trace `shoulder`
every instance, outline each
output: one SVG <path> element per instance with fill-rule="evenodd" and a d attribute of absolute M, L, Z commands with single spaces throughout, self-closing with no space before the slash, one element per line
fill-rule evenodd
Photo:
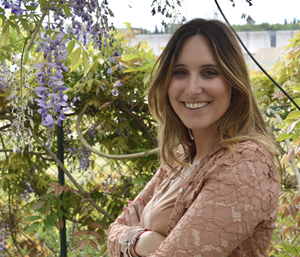
<path fill-rule="evenodd" d="M 229 149 L 223 149 L 216 154 L 212 164 L 212 168 L 216 170 L 218 175 L 217 176 L 218 179 L 229 182 L 234 182 L 240 185 L 243 184 L 249 184 L 256 185 L 266 181 L 272 181 L 277 184 L 279 179 L 278 174 L 277 168 L 271 156 L 268 151 L 264 149 L 261 145 L 252 141 L 244 141 L 246 142 L 237 143 L 235 146 L 233 152 Z"/>
<path fill-rule="evenodd" d="M 264 163 L 271 167 L 276 167 L 276 166 L 273 159 L 270 154 L 264 147 L 257 143 L 249 140 L 243 142 L 237 143 L 234 145 L 232 150 L 228 149 L 223 149 L 223 150 L 220 154 L 225 164 L 232 166 L 238 165 L 240 163 L 250 162 L 251 163 L 259 163 L 257 162 Z"/>

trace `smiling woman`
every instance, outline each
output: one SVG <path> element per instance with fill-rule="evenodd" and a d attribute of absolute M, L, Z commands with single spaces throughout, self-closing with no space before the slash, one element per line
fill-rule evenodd
<path fill-rule="evenodd" d="M 213 141 L 218 139 L 216 128 L 217 122 L 229 108 L 231 97 L 231 87 L 226 81 L 222 71 L 215 58 L 207 39 L 202 35 L 195 35 L 186 40 L 175 62 L 173 75 L 168 90 L 168 94 L 171 105 L 176 114 L 187 128 L 191 129 L 196 142 L 201 142 L 202 148 L 205 141 L 211 136 Z M 198 150 L 196 159 L 202 159 L 201 154 Z"/>
<path fill-rule="evenodd" d="M 240 48 L 230 29 L 220 21 L 199 19 L 195 19 L 181 26 L 172 37 L 158 61 L 159 67 L 148 94 L 150 110 L 159 122 L 159 143 L 161 166 L 152 179 L 133 202 L 129 204 L 115 222 L 110 225 L 108 236 L 108 246 L 111 256 L 248 256 L 267 256 L 267 250 L 272 234 L 277 216 L 279 186 L 277 170 L 273 160 L 277 153 L 274 143 L 268 133 L 251 89 L 246 65 Z"/>

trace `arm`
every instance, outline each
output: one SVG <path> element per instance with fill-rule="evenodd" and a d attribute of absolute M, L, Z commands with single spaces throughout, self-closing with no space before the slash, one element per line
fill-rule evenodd
<path fill-rule="evenodd" d="M 269 217 L 276 217 L 277 211 L 279 185 L 276 170 L 273 166 L 259 160 L 249 161 L 243 159 L 232 165 L 234 161 L 227 165 L 225 161 L 221 167 L 216 167 L 208 173 L 207 180 L 204 184 L 202 189 L 195 200 L 166 239 L 162 243 L 157 251 L 149 256 L 211 256 L 218 257 L 230 255 L 239 245 L 253 234 L 258 227 L 260 222 L 264 223 Z"/>
<path fill-rule="evenodd" d="M 122 234 L 122 239 L 124 237 L 128 238 L 132 238 L 138 230 L 144 230 L 139 226 L 128 226 L 124 224 L 125 216 L 124 217 L 125 211 L 109 226 L 108 233 L 108 241 L 107 239 L 108 250 L 111 257 L 117 257 L 122 256 L 121 251 L 121 246 L 124 251 L 125 244 L 121 245 L 119 241 Z M 144 200 L 145 206 L 152 197 L 154 193 L 157 189 L 159 185 L 160 185 L 166 180 L 167 176 L 165 172 L 162 168 L 159 168 L 157 172 L 146 186 L 142 191 L 131 204 L 137 204 L 137 199 L 140 198 Z"/>

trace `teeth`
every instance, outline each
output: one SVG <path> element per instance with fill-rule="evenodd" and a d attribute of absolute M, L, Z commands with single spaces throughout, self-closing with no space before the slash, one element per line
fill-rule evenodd
<path fill-rule="evenodd" d="M 201 108 L 207 105 L 208 104 L 210 103 L 208 102 L 203 102 L 199 103 L 185 103 L 186 106 L 191 109 L 196 109 Z"/>

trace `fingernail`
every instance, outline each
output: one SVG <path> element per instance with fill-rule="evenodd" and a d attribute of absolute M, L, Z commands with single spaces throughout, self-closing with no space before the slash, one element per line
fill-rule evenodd
<path fill-rule="evenodd" d="M 140 197 L 136 200 L 141 201 L 141 198 Z"/>
<path fill-rule="evenodd" d="M 123 219 L 121 217 L 120 222 L 123 222 Z"/>
<path fill-rule="evenodd" d="M 128 201 L 128 204 L 132 203 L 130 202 L 132 201 Z"/>
<path fill-rule="evenodd" d="M 128 208 L 125 207 L 123 207 L 123 211 L 124 211 Z"/>

